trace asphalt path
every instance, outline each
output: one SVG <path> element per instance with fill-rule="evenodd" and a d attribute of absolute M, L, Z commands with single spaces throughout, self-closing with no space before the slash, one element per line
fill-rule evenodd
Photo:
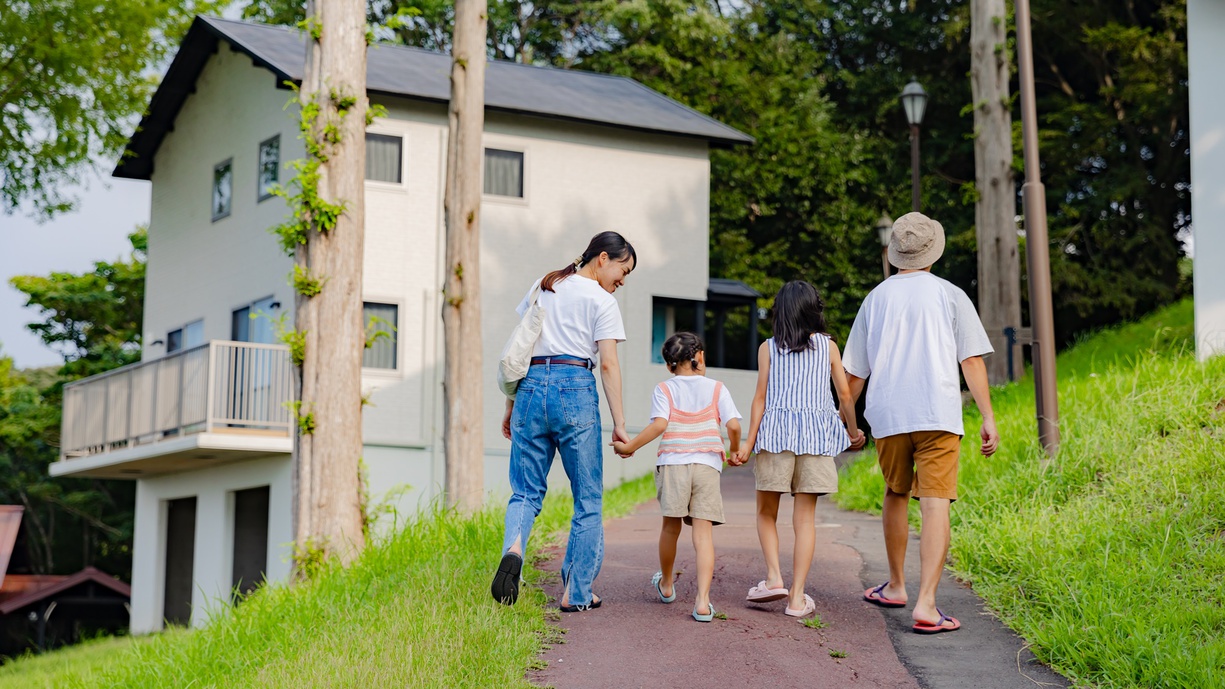
<path fill-rule="evenodd" d="M 958 632 L 927 636 L 911 633 L 909 609 L 885 610 L 862 601 L 863 589 L 888 577 L 878 517 L 839 510 L 826 498 L 818 501 L 816 552 L 806 591 L 814 597 L 823 628 L 812 629 L 783 614 L 785 601 L 754 606 L 744 601 L 747 589 L 765 576 L 756 532 L 753 478 L 750 466 L 725 469 L 722 485 L 727 523 L 714 529 L 716 563 L 711 596 L 717 611 L 727 616 L 704 625 L 690 617 L 695 591 L 693 550 L 688 527 L 682 534 L 677 556 L 677 602 L 662 605 L 649 580 L 658 567 L 657 546 L 660 522 L 657 502 L 644 503 L 632 515 L 606 523 L 604 566 L 593 590 L 605 601 L 598 610 L 560 615 L 564 640 L 541 653 L 544 669 L 530 673 L 532 683 L 563 689 L 657 687 L 705 689 L 715 684 L 743 687 L 801 688 L 846 687 L 1026 688 L 1069 686 L 1066 680 L 1036 661 L 1019 638 L 987 611 L 972 590 L 946 577 L 940 588 L 940 607 L 963 622 Z M 791 500 L 785 497 L 778 517 L 784 573 L 788 579 L 791 556 Z M 912 598 L 918 593 L 918 540 L 913 537 L 907 567 Z M 560 584 L 555 578 L 545 585 L 550 596 L 561 597 Z M 556 571 L 562 555 L 557 550 L 547 566 Z"/>

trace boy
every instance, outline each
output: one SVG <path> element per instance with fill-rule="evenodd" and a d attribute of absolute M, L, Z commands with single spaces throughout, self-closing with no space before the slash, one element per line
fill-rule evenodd
<path fill-rule="evenodd" d="M 921 574 L 919 597 L 912 613 L 914 632 L 929 634 L 958 630 L 961 622 L 936 608 L 936 592 L 949 544 L 949 508 L 955 499 L 959 449 L 963 428 L 958 364 L 983 418 L 980 451 L 985 457 L 993 454 L 999 443 L 982 356 L 994 351 L 971 302 L 962 290 L 929 272 L 946 246 L 942 225 L 915 211 L 896 220 L 888 248 L 889 262 L 900 270 L 874 289 L 861 305 L 847 342 L 843 360 L 853 397 L 857 399 L 871 373 L 865 414 L 874 437 L 886 486 L 882 518 L 890 575 L 889 581 L 864 592 L 865 600 L 884 607 L 904 607 L 907 602 L 904 567 L 908 535 L 907 506 L 911 495 L 920 502 L 922 521 L 920 554 Z"/>

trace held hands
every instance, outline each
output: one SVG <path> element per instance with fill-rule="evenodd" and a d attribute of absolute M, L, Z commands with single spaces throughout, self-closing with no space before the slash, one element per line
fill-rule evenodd
<path fill-rule="evenodd" d="M 630 448 L 630 439 L 624 425 L 614 426 L 612 434 L 612 441 L 610 444 L 613 448 L 614 452 L 623 459 L 627 459 L 633 455 L 635 451 Z"/>
<path fill-rule="evenodd" d="M 980 451 L 983 456 L 991 456 L 997 450 L 1000 440 L 999 435 L 994 418 L 984 418 L 980 431 L 980 435 L 982 440 Z"/>
<path fill-rule="evenodd" d="M 866 443 L 866 436 L 862 430 L 863 429 L 856 429 L 856 434 L 852 436 L 848 431 L 848 436 L 850 439 L 850 449 L 857 451 L 862 449 Z"/>
<path fill-rule="evenodd" d="M 728 463 L 733 466 L 741 466 L 747 462 L 751 453 L 750 446 L 747 443 L 735 452 L 729 454 Z"/>

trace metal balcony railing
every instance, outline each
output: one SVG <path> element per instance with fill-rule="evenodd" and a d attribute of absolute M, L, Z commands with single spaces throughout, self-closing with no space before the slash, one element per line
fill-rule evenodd
<path fill-rule="evenodd" d="M 69 384 L 64 388 L 61 445 L 61 460 L 87 456 L 201 432 L 227 432 L 290 435 L 292 416 L 289 404 L 293 397 L 292 369 L 287 346 L 225 341 L 214 341 L 155 360 L 134 364 Z"/>

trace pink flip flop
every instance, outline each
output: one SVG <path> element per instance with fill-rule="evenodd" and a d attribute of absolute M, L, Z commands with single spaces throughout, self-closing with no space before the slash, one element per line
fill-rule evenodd
<path fill-rule="evenodd" d="M 933 634 L 956 631 L 961 627 L 960 622 L 956 619 L 945 614 L 937 608 L 940 618 L 935 623 L 930 622 L 916 621 L 912 628 L 914 632 L 924 634 Z"/>
<path fill-rule="evenodd" d="M 803 609 L 799 610 L 795 610 L 789 607 L 785 608 L 784 613 L 789 616 L 800 618 L 803 618 L 816 612 L 815 602 L 810 595 L 805 594 L 804 598 L 805 604 Z"/>
<path fill-rule="evenodd" d="M 788 589 L 780 587 L 772 589 L 767 587 L 765 579 L 758 584 L 750 589 L 746 597 L 746 601 L 754 603 L 760 603 L 776 601 L 786 598 L 789 594 Z"/>
<path fill-rule="evenodd" d="M 902 608 L 908 604 L 904 601 L 886 598 L 882 592 L 889 582 L 887 582 L 876 587 L 869 589 L 864 592 L 864 600 L 882 607 L 891 608 Z"/>

